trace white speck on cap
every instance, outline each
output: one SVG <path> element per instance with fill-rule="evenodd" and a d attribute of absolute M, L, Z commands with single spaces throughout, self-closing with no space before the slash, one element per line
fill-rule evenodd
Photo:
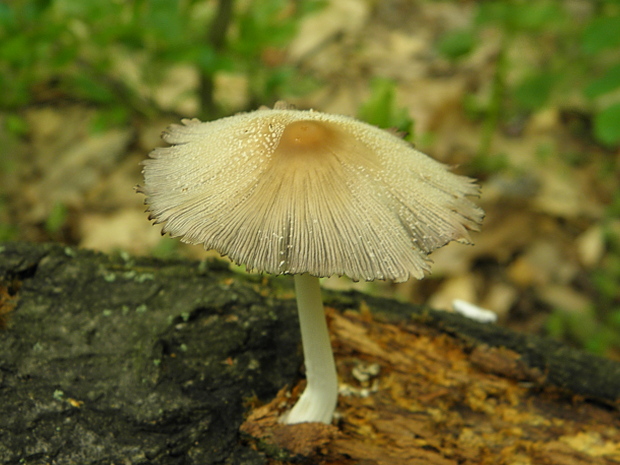
<path fill-rule="evenodd" d="M 145 194 L 151 217 L 157 223 L 165 223 L 163 231 L 190 243 L 202 243 L 250 269 L 275 274 L 308 273 L 315 276 L 346 275 L 355 280 L 388 279 L 401 282 L 413 277 L 422 278 L 429 267 L 427 254 L 453 240 L 469 242 L 468 230 L 477 230 L 484 213 L 466 197 L 478 194 L 478 188 L 472 179 L 451 173 L 448 167 L 428 157 L 397 136 L 352 118 L 313 111 L 299 111 L 278 104 L 274 109 L 263 109 L 204 123 L 194 119 L 170 127 L 162 138 L 172 146 L 155 149 L 143 163 L 144 185 L 138 190 Z"/>

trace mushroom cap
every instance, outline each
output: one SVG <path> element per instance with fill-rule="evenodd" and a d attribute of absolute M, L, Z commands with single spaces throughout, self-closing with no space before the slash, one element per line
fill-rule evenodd
<path fill-rule="evenodd" d="M 430 158 L 393 134 L 349 117 L 318 112 L 294 110 L 278 104 L 275 109 L 262 109 L 205 123 L 192 119 L 170 127 L 161 137 L 172 146 L 155 149 L 143 163 L 144 186 L 138 188 L 146 197 L 151 220 L 165 224 L 162 231 L 190 243 L 203 243 L 206 249 L 214 249 L 249 269 L 276 274 L 346 275 L 355 280 L 389 279 L 400 283 L 412 277 L 422 278 L 429 268 L 429 252 L 451 241 L 469 242 L 468 230 L 477 230 L 484 213 L 466 197 L 479 194 L 473 179 L 453 174 L 448 167 Z"/>

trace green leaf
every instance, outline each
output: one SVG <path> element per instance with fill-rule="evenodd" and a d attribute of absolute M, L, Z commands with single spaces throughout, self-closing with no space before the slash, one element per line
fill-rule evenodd
<path fill-rule="evenodd" d="M 565 318 L 561 311 L 555 310 L 547 317 L 545 324 L 545 328 L 548 334 L 551 338 L 560 339 L 565 338 L 566 328 Z"/>
<path fill-rule="evenodd" d="M 32 48 L 33 44 L 28 41 L 32 40 L 25 34 L 23 35 L 18 35 L 5 40 L 0 46 L 0 60 L 8 62 L 12 64 L 17 64 L 21 66 L 27 66 L 31 64 L 32 60 Z"/>
<path fill-rule="evenodd" d="M 459 30 L 449 32 L 443 36 L 437 44 L 437 48 L 440 53 L 449 59 L 453 60 L 461 57 L 469 53 L 473 49 L 476 44 L 476 35 L 470 30 Z"/>
<path fill-rule="evenodd" d="M 68 211 L 66 206 L 62 202 L 58 202 L 54 204 L 48 217 L 45 222 L 45 230 L 50 234 L 55 234 L 59 232 L 62 228 L 66 222 L 68 217 Z"/>
<path fill-rule="evenodd" d="M 481 25 L 488 24 L 496 24 L 501 26 L 509 31 L 538 30 L 547 30 L 551 24 L 556 23 L 564 17 L 564 11 L 556 0 L 518 1 L 515 0 L 511 1 L 507 1 L 493 1 L 480 3 L 476 19 L 476 23 Z"/>
<path fill-rule="evenodd" d="M 150 31 L 163 44 L 177 43 L 183 35 L 184 28 L 181 17 L 179 7 L 179 2 L 168 0 L 151 0 L 147 2 L 148 7 L 144 20 Z"/>
<path fill-rule="evenodd" d="M 13 11 L 10 6 L 3 2 L 4 3 L 0 3 L 0 24 L 4 27 L 13 22 L 15 18 L 14 12 Z"/>
<path fill-rule="evenodd" d="M 594 350 L 599 344 L 595 345 L 593 342 L 600 333 L 600 327 L 596 317 L 590 309 L 584 309 L 584 311 L 572 313 L 570 312 L 565 312 L 565 316 L 570 336 L 584 347 Z"/>
<path fill-rule="evenodd" d="M 602 327 L 597 330 L 597 332 L 591 336 L 589 340 L 585 341 L 584 348 L 591 353 L 601 356 L 605 356 L 610 347 L 618 344 L 620 340 L 618 333 L 612 328 Z"/>
<path fill-rule="evenodd" d="M 592 81 L 584 90 L 585 96 L 589 98 L 595 98 L 620 88 L 620 63 L 608 69 L 603 76 Z"/>
<path fill-rule="evenodd" d="M 604 109 L 595 115 L 594 120 L 594 129 L 595 137 L 602 143 L 610 146 L 614 146 L 620 143 L 620 102 Z"/>
<path fill-rule="evenodd" d="M 544 72 L 532 75 L 525 78 L 517 87 L 514 91 L 514 96 L 517 102 L 524 108 L 528 110 L 535 110 L 544 106 L 548 99 L 552 90 L 558 79 L 555 74 L 547 72 Z"/>
<path fill-rule="evenodd" d="M 582 39 L 582 48 L 588 53 L 595 54 L 604 49 L 620 46 L 620 15 L 608 17 L 602 17 L 594 19 L 585 30 Z"/>
<path fill-rule="evenodd" d="M 493 174 L 508 171 L 511 167 L 511 165 L 508 156 L 504 153 L 495 153 L 491 155 L 478 155 L 471 160 L 470 165 L 473 171 L 482 174 L 480 175 Z"/>
<path fill-rule="evenodd" d="M 482 24 L 497 23 L 504 23 L 508 15 L 510 8 L 508 2 L 496 1 L 490 2 L 483 2 L 479 4 L 475 20 L 477 24 L 484 25 Z"/>
<path fill-rule="evenodd" d="M 376 79 L 371 84 L 372 93 L 368 101 L 362 104 L 358 112 L 358 117 L 363 120 L 378 127 L 387 129 L 392 128 L 405 133 L 411 135 L 413 126 L 413 121 L 409 116 L 406 108 L 397 108 L 395 100 L 395 86 L 392 81 L 385 79 Z"/>
<path fill-rule="evenodd" d="M 620 309 L 616 309 L 611 312 L 608 319 L 609 323 L 614 326 L 620 329 Z"/>
<path fill-rule="evenodd" d="M 8 131 L 13 134 L 19 136 L 23 136 L 27 134 L 30 128 L 27 120 L 17 114 L 13 114 L 9 113 L 6 117 L 5 122 L 5 126 Z"/>
<path fill-rule="evenodd" d="M 6 224 L 0 221 L 0 242 L 5 241 L 9 241 L 18 239 L 19 235 L 18 228 L 14 225 L 10 224 Z"/>
<path fill-rule="evenodd" d="M 510 18 L 516 28 L 527 30 L 535 30 L 546 29 L 552 23 L 563 17 L 563 11 L 560 5 L 555 0 L 551 1 L 543 1 L 539 0 L 535 2 L 528 1 L 512 5 Z"/>
<path fill-rule="evenodd" d="M 91 77 L 85 74 L 81 74 L 74 77 L 73 83 L 76 94 L 87 100 L 102 103 L 109 103 L 115 100 L 115 96 L 111 89 Z"/>
<path fill-rule="evenodd" d="M 102 133 L 111 127 L 118 126 L 116 127 L 127 125 L 130 115 L 130 110 L 129 106 L 114 105 L 114 106 L 101 108 L 94 117 L 91 123 L 90 128 L 93 133 Z"/>

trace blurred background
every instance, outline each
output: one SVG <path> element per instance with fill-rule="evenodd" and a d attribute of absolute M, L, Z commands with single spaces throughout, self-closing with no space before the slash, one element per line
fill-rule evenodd
<path fill-rule="evenodd" d="M 341 277 L 324 280 L 324 287 L 360 290 L 448 310 L 456 297 L 496 312 L 500 324 L 521 331 L 547 335 L 592 352 L 620 360 L 620 3 L 616 0 L 199 0 L 13 0 L 0 3 L 0 240 L 53 241 L 109 252 L 203 259 L 209 252 L 163 236 L 146 218 L 142 197 L 132 190 L 141 179 L 139 162 L 158 144 L 163 128 L 183 117 L 218 118 L 284 99 L 302 108 L 356 116 L 380 127 L 398 129 L 422 151 L 455 167 L 456 172 L 478 178 L 482 186 L 481 204 L 488 214 L 481 232 L 473 235 L 475 247 L 451 244 L 433 253 L 433 274 L 424 280 L 395 285 L 388 283 L 352 283 Z"/>

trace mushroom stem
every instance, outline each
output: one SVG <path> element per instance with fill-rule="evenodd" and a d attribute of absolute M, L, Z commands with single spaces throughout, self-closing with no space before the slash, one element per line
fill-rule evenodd
<path fill-rule="evenodd" d="M 322 301 L 319 279 L 308 274 L 294 276 L 306 371 L 307 387 L 293 408 L 281 417 L 280 422 L 287 424 L 292 424 L 306 422 L 314 422 L 331 423 L 337 402 L 338 392 L 338 379 Z"/>

